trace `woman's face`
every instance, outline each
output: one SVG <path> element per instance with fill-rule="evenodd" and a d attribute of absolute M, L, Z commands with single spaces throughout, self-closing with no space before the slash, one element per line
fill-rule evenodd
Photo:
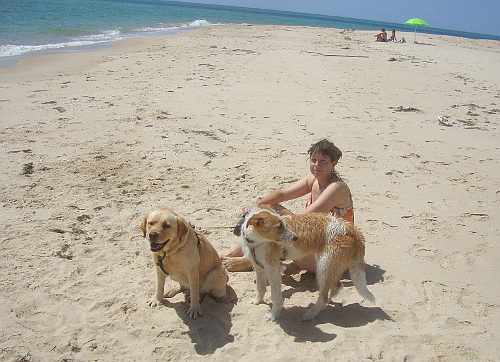
<path fill-rule="evenodd" d="M 331 160 L 329 156 L 325 155 L 320 152 L 315 152 L 310 156 L 309 161 L 310 172 L 316 177 L 323 175 L 327 175 L 332 173 L 334 169 L 335 163 Z"/>

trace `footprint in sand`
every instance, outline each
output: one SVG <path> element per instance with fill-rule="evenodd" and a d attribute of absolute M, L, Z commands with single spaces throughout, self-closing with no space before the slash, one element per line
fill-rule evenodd
<path fill-rule="evenodd" d="M 462 253 L 458 252 L 453 252 L 443 257 L 440 261 L 440 267 L 444 269 L 450 270 L 451 269 L 456 269 L 456 265 L 463 265 L 463 261 L 464 257 Z"/>
<path fill-rule="evenodd" d="M 472 251 L 466 252 L 460 252 L 456 251 L 449 254 L 445 256 L 440 261 L 440 266 L 445 269 L 455 269 L 457 264 L 459 266 L 476 264 L 479 257 L 487 252 L 480 247 Z"/>
<path fill-rule="evenodd" d="M 413 244 L 412 248 L 409 251 L 410 255 L 420 259 L 430 260 L 434 260 L 437 256 L 437 250 L 435 249 L 430 248 L 420 244 Z"/>
<path fill-rule="evenodd" d="M 489 215 L 485 213 L 463 213 L 462 216 L 465 217 L 473 218 L 480 221 L 484 221 L 488 219 L 489 217 Z"/>
<path fill-rule="evenodd" d="M 444 299 L 449 301 L 450 295 L 452 294 L 450 289 L 447 285 L 440 283 L 435 282 L 431 280 L 423 280 L 420 285 L 421 293 L 420 293 L 423 298 L 425 303 L 430 302 L 428 301 L 433 299 L 434 303 L 439 299 Z"/>

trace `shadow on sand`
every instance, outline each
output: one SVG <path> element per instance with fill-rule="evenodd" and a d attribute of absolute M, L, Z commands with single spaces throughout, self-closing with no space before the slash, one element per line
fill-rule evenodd
<path fill-rule="evenodd" d="M 421 45 L 432 46 L 436 46 L 435 44 L 427 43 L 420 42 L 414 41 L 414 44 Z"/>
<path fill-rule="evenodd" d="M 170 306 L 173 307 L 178 315 L 189 328 L 188 334 L 192 342 L 197 353 L 201 355 L 208 355 L 212 354 L 218 349 L 229 343 L 234 342 L 234 337 L 230 333 L 232 323 L 230 314 L 234 306 L 237 302 L 237 297 L 235 292 L 232 287 L 227 286 L 228 298 L 224 301 L 219 301 L 207 295 L 202 299 L 201 304 L 203 311 L 203 316 L 196 319 L 192 319 L 187 316 L 186 311 L 188 307 L 188 302 L 171 303 Z"/>
<path fill-rule="evenodd" d="M 296 292 L 302 292 L 306 291 L 313 292 L 317 292 L 317 285 L 315 273 L 305 272 L 302 273 L 295 265 L 288 264 L 282 277 L 282 284 L 292 287 L 283 292 L 283 298 L 288 298 Z M 386 270 L 380 268 L 380 266 L 375 264 L 373 265 L 366 264 L 366 277 L 367 285 L 372 285 L 384 280 L 383 276 Z M 347 270 L 342 277 L 341 280 L 344 287 L 349 287 L 353 285 Z M 291 276 L 297 274 L 300 274 L 298 282 Z"/>
<path fill-rule="evenodd" d="M 338 303 L 332 303 L 325 308 L 313 321 L 304 322 L 300 320 L 302 316 L 312 305 L 305 307 L 299 306 L 285 307 L 278 322 L 285 332 L 295 337 L 297 342 L 309 341 L 316 342 L 321 342 L 334 339 L 337 335 L 324 333 L 317 326 L 321 324 L 329 323 L 341 327 L 348 328 L 364 326 L 377 320 L 388 320 L 392 321 L 394 320 L 379 307 L 366 307 L 356 303 L 351 304 L 344 306 Z M 283 291 L 283 296 L 285 299 L 290 298 L 295 292 L 317 292 L 317 284 L 315 274 L 307 272 L 302 272 L 293 265 L 288 265 L 284 273 L 282 279 L 283 284 L 291 287 Z M 366 273 L 367 285 L 372 285 L 384 280 L 383 276 L 385 272 L 380 266 L 366 264 Z M 345 272 L 342 278 L 342 283 L 345 287 L 353 285 L 348 272 Z M 298 281 L 292 276 L 299 274 Z"/>
<path fill-rule="evenodd" d="M 287 334 L 295 337 L 295 342 L 303 342 L 307 341 L 314 342 L 325 342 L 335 339 L 337 335 L 323 332 L 318 326 L 322 324 L 331 324 L 345 328 L 361 327 L 371 323 L 377 320 L 393 320 L 380 307 L 364 307 L 357 303 L 345 306 L 341 306 L 337 304 L 327 306 L 316 318 L 311 321 L 302 321 L 301 317 L 312 305 L 305 307 L 300 307 L 296 306 L 287 308 L 282 311 L 278 323 Z"/>

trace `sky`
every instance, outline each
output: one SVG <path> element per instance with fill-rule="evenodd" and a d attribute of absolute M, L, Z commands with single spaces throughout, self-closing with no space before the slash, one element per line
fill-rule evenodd
<path fill-rule="evenodd" d="M 418 17 L 429 23 L 431 27 L 469 32 L 489 34 L 500 36 L 500 0 L 385 0 L 381 1 L 367 0 L 229 0 L 195 0 L 191 1 L 181 0 L 187 2 L 239 6 L 256 8 L 299 12 L 337 16 L 398 23 L 402 23 L 411 18 Z"/>

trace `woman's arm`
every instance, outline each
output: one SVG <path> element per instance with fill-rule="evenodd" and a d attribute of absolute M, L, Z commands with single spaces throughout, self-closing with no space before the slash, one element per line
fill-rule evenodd
<path fill-rule="evenodd" d="M 327 213 L 331 211 L 334 207 L 342 208 L 351 206 L 351 194 L 349 189 L 347 185 L 343 182 L 336 182 L 329 185 L 319 196 L 314 202 L 305 209 L 303 213 L 307 213 L 318 212 Z"/>
<path fill-rule="evenodd" d="M 311 191 L 312 185 L 311 179 L 315 178 L 312 176 L 307 176 L 285 188 L 275 191 L 258 201 L 256 205 L 259 206 L 264 204 L 268 204 L 273 205 L 282 202 L 297 198 L 305 195 Z"/>

